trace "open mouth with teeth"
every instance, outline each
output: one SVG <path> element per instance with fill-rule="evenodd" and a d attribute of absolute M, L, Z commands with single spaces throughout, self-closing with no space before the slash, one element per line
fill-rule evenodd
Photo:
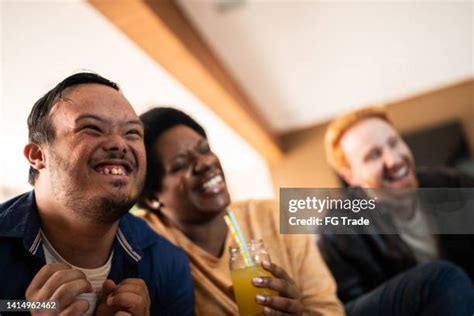
<path fill-rule="evenodd" d="M 201 192 L 213 194 L 221 192 L 225 187 L 224 179 L 223 179 L 222 175 L 218 174 L 213 176 L 204 182 L 199 188 Z"/>
<path fill-rule="evenodd" d="M 384 175 L 384 181 L 389 185 L 395 187 L 404 187 L 409 186 L 412 182 L 412 174 L 410 166 L 408 163 L 403 163 L 396 167 L 389 170 L 385 170 Z"/>
<path fill-rule="evenodd" d="M 96 167 L 95 170 L 100 174 L 104 175 L 121 176 L 126 176 L 130 173 L 129 172 L 126 167 L 125 167 L 121 165 L 104 164 Z"/>
<path fill-rule="evenodd" d="M 409 174 L 409 169 L 407 165 L 405 164 L 393 170 L 389 171 L 386 172 L 385 176 L 386 180 L 391 181 L 396 181 L 400 180 Z"/>

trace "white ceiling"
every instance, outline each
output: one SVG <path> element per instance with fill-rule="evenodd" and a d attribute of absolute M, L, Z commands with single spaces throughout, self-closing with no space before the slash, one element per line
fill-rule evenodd
<path fill-rule="evenodd" d="M 34 102 L 66 76 L 85 69 L 94 71 L 118 83 L 136 111 L 140 113 L 155 105 L 170 105 L 182 109 L 197 119 L 207 130 L 212 147 L 219 156 L 223 165 L 231 192 L 234 199 L 253 198 L 268 198 L 273 196 L 273 189 L 268 167 L 264 159 L 247 143 L 204 104 L 162 68 L 90 5 L 84 1 L 8 1 L 0 0 L 1 27 L 0 144 L 2 145 L 0 161 L 0 202 L 30 188 L 27 182 L 28 164 L 22 153 L 24 146 L 27 142 L 27 132 L 26 119 Z"/>
<path fill-rule="evenodd" d="M 474 1 L 321 1 L 247 0 L 177 0 L 179 5 L 214 51 L 255 103 L 259 111 L 275 131 L 284 132 L 322 122 L 344 111 L 371 103 L 388 102 L 441 87 L 474 76 L 473 57 L 473 25 Z"/>

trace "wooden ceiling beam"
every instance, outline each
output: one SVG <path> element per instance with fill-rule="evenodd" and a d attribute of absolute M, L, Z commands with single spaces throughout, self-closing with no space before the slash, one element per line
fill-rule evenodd
<path fill-rule="evenodd" d="M 278 163 L 283 156 L 282 151 L 276 137 L 270 131 L 263 120 L 256 113 L 249 99 L 241 90 L 196 32 L 178 8 L 169 0 L 148 1 L 128 0 L 89 0 L 90 4 L 100 12 L 150 56 L 156 62 L 162 66 L 193 93 L 259 152 L 271 165 Z"/>

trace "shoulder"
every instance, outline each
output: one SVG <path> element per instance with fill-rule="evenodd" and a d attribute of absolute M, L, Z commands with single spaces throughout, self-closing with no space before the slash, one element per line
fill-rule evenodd
<path fill-rule="evenodd" d="M 279 206 L 277 200 L 246 200 L 242 201 L 238 201 L 231 204 L 230 209 L 231 210 L 236 213 L 251 213 L 256 215 L 265 216 L 279 214 Z"/>
<path fill-rule="evenodd" d="M 35 214 L 36 206 L 33 190 L 29 192 L 25 193 L 0 204 L 0 236 L 21 237 L 28 229 L 37 224 L 38 221 Z"/>
<path fill-rule="evenodd" d="M 181 263 L 188 264 L 188 258 L 186 253 L 180 248 L 172 244 L 172 243 L 160 236 L 154 244 L 150 246 L 148 251 L 150 256 L 162 263 L 165 261 L 174 266 L 175 265 Z"/>
<path fill-rule="evenodd" d="M 126 214 L 122 220 L 121 226 L 126 225 L 129 232 L 133 237 L 135 241 L 142 250 L 152 256 L 160 256 L 162 260 L 172 257 L 182 258 L 187 258 L 184 251 L 174 245 L 162 236 L 157 233 L 152 229 L 149 226 L 144 220 L 131 214 Z"/>
<path fill-rule="evenodd" d="M 16 208 L 25 204 L 31 204 L 34 200 L 34 195 L 33 191 L 30 191 L 17 196 L 8 200 L 4 202 L 0 203 L 0 213 L 4 214 L 4 213 Z"/>
<path fill-rule="evenodd" d="M 127 240 L 131 243 L 133 248 L 138 249 L 142 258 L 138 262 L 138 267 L 139 275 L 150 284 L 152 288 L 158 291 L 151 291 L 156 294 L 165 291 L 172 291 L 173 284 L 177 282 L 185 284 L 190 284 L 191 276 L 189 269 L 189 261 L 186 253 L 155 232 L 142 220 L 130 214 L 126 214 L 121 220 L 120 229 L 127 230 L 126 235 Z"/>
<path fill-rule="evenodd" d="M 269 200 L 246 200 L 232 203 L 229 208 L 235 215 L 240 224 L 250 230 L 266 230 L 270 232 L 275 230 L 279 230 L 279 207 L 277 201 Z"/>
<path fill-rule="evenodd" d="M 190 314 L 193 306 L 193 286 L 188 257 L 185 252 L 152 230 L 145 221 L 130 214 L 126 214 L 123 219 L 130 227 L 135 242 L 140 248 L 142 257 L 138 263 L 138 275 L 147 283 L 150 296 L 153 300 L 152 307 L 152 314 L 169 315 L 182 314 L 181 311 L 190 311 L 183 314 Z"/>
<path fill-rule="evenodd" d="M 474 188 L 474 178 L 467 174 L 455 169 L 449 168 L 420 168 L 417 172 L 417 176 L 419 180 L 421 189 L 422 188 Z"/>

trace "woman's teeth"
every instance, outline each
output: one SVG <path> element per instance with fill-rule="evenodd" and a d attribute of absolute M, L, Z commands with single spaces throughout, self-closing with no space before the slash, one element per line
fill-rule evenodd
<path fill-rule="evenodd" d="M 205 182 L 202 186 L 203 189 L 207 190 L 211 189 L 222 182 L 223 182 L 223 179 L 221 175 L 217 175 Z"/>

